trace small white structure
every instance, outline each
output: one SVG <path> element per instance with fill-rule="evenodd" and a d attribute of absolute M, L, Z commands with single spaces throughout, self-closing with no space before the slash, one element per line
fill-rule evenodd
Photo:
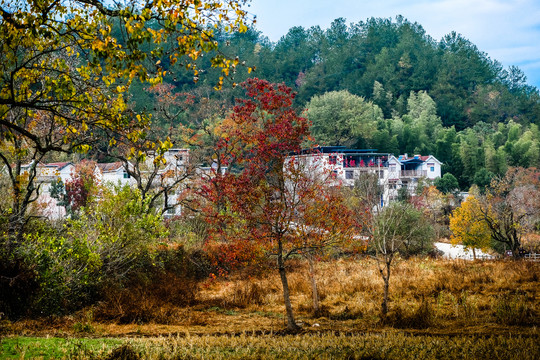
<path fill-rule="evenodd" d="M 467 249 L 462 245 L 457 244 L 457 245 L 448 244 L 448 243 L 437 242 L 433 244 L 435 245 L 436 249 L 442 252 L 444 258 L 451 259 L 474 260 L 474 255 L 472 249 Z M 476 259 L 486 260 L 490 260 L 495 258 L 494 256 L 483 252 L 479 249 L 475 249 Z"/>
<path fill-rule="evenodd" d="M 179 203 L 178 199 L 182 191 L 180 185 L 173 186 L 179 179 L 183 179 L 185 177 L 189 163 L 189 149 L 173 148 L 165 152 L 163 156 L 167 163 L 158 172 L 158 177 L 156 177 L 156 186 L 164 185 L 173 187 L 164 195 L 166 198 L 166 204 L 169 208 L 163 215 L 164 217 L 169 218 L 182 215 L 182 207 Z M 146 161 L 153 161 L 153 157 L 149 157 Z"/>
<path fill-rule="evenodd" d="M 65 184 L 71 177 L 75 167 L 73 163 L 69 162 L 57 162 L 45 164 L 41 163 L 36 166 L 37 182 L 39 185 L 39 197 L 35 204 L 40 208 L 44 216 L 54 220 L 64 218 L 66 215 L 65 207 L 58 204 L 59 200 L 52 197 L 51 194 L 51 186 L 60 179 Z M 27 168 L 31 165 L 28 165 Z"/>

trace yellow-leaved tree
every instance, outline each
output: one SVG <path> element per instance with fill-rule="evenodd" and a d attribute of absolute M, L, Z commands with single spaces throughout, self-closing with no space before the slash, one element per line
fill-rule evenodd
<path fill-rule="evenodd" d="M 9 220 L 9 234 L 20 232 L 29 203 L 36 200 L 40 187 L 31 182 L 39 176 L 35 165 L 50 152 L 85 151 L 101 139 L 108 138 L 112 147 L 122 137 L 134 142 L 144 138 L 151 119 L 144 114 L 135 113 L 129 109 L 127 96 L 130 85 L 135 80 L 151 85 L 159 83 L 170 66 L 176 64 L 191 70 L 195 81 L 200 74 L 195 62 L 202 54 L 212 52 L 211 65 L 221 69 L 223 73 L 216 87 L 221 87 L 223 80 L 238 63 L 238 59 L 227 59 L 219 53 L 213 30 L 217 28 L 231 32 L 246 31 L 247 12 L 242 8 L 247 0 L 124 0 L 116 1 L 94 0 L 0 0 L 0 160 L 8 170 L 13 203 L 0 210 Z M 26 173 L 25 178 L 31 180 L 21 183 L 20 178 Z"/>
<path fill-rule="evenodd" d="M 451 240 L 453 245 L 460 243 L 464 244 L 465 249 L 472 249 L 474 259 L 476 259 L 476 253 L 475 249 L 480 249 L 484 250 L 490 247 L 491 241 L 491 232 L 488 225 L 485 221 L 481 211 L 481 203 L 474 195 L 470 195 L 460 206 L 454 210 L 450 217 L 450 230 L 452 231 Z"/>

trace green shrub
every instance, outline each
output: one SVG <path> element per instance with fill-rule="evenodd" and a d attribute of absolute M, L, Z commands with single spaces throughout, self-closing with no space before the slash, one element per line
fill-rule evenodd
<path fill-rule="evenodd" d="M 159 241 L 168 235 L 158 211 L 149 207 L 149 201 L 142 199 L 139 192 L 128 187 L 118 188 L 101 188 L 100 199 L 86 208 L 82 208 L 77 218 L 66 220 L 62 229 L 56 230 L 49 228 L 26 235 L 23 243 L 18 246 L 17 252 L 20 258 L 16 263 L 20 267 L 27 263 L 39 286 L 35 294 L 26 298 L 32 299 L 30 309 L 33 313 L 43 315 L 69 312 L 95 302 L 103 292 L 101 288 L 111 283 L 121 286 L 129 281 L 139 270 L 154 266 L 155 254 Z M 23 296 L 13 291 L 8 297 L 15 301 Z M 13 307 L 1 298 L 0 303 L 4 308 Z M 21 311 L 8 309 L 10 313 Z"/>
<path fill-rule="evenodd" d="M 83 211 L 78 219 L 68 220 L 67 231 L 69 237 L 91 244 L 101 261 L 100 276 L 110 281 L 123 282 L 129 274 L 140 264 L 142 259 L 149 253 L 153 253 L 159 240 L 167 236 L 167 232 L 163 224 L 160 212 L 149 207 L 149 199 L 142 199 L 139 191 L 126 187 L 104 188 L 101 194 L 102 199 Z"/>

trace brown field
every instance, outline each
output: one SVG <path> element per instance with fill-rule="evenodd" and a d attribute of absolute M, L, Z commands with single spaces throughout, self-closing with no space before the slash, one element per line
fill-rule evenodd
<path fill-rule="evenodd" d="M 294 309 L 298 322 L 302 323 L 302 339 L 318 338 L 317 342 L 343 341 L 343 337 L 370 339 L 409 337 L 437 343 L 441 338 L 446 342 L 479 339 L 482 346 L 521 347 L 539 343 L 540 307 L 540 263 L 520 261 L 497 261 L 489 262 L 449 261 L 420 258 L 397 261 L 391 280 L 390 291 L 390 314 L 381 318 L 382 282 L 374 260 L 367 258 L 353 260 L 342 259 L 318 263 L 317 275 L 320 292 L 322 308 L 318 314 L 313 313 L 307 265 L 299 261 L 291 263 L 289 277 Z M 195 284 L 172 278 L 151 289 L 130 289 L 126 292 L 110 294 L 110 300 L 69 316 L 11 322 L 3 321 L 1 325 L 4 341 L 21 337 L 114 338 L 131 339 L 136 342 L 146 338 L 145 345 L 160 338 L 175 338 L 177 342 L 195 338 L 209 346 L 217 346 L 236 338 L 235 344 L 250 340 L 252 344 L 261 342 L 260 346 L 291 335 L 286 335 L 283 303 L 280 284 L 276 270 L 255 275 L 247 270 L 229 277 Z M 540 348 L 532 346 L 528 353 L 534 359 L 540 352 Z M 188 305 L 177 306 L 174 302 L 185 303 L 187 298 Z"/>
<path fill-rule="evenodd" d="M 448 334 L 538 334 L 540 302 L 540 263 L 520 261 L 473 262 L 420 259 L 399 260 L 393 270 L 390 288 L 390 315 L 384 319 L 380 317 L 380 305 L 382 298 L 382 282 L 374 260 L 364 258 L 356 260 L 337 260 L 318 263 L 317 275 L 322 307 L 318 315 L 312 312 L 311 289 L 306 265 L 300 261 L 291 263 L 289 277 L 294 310 L 298 320 L 308 332 L 340 331 L 344 332 L 375 331 L 391 328 L 405 329 L 413 333 Z M 246 271 L 222 279 L 210 280 L 197 284 L 187 284 L 178 278 L 167 278 L 156 288 L 137 288 L 111 294 L 109 301 L 68 316 L 16 322 L 3 324 L 4 333 L 24 335 L 46 335 L 84 333 L 108 336 L 133 335 L 154 335 L 185 332 L 211 334 L 249 332 L 264 333 L 281 332 L 284 327 L 284 313 L 280 281 L 276 271 L 264 272 L 255 276 Z M 174 305 L 184 303 L 187 296 L 190 305 Z"/>

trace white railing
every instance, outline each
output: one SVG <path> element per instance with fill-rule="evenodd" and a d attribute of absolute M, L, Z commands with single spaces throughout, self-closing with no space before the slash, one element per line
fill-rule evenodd
<path fill-rule="evenodd" d="M 540 262 L 540 253 L 535 253 L 533 254 L 527 254 L 525 255 L 525 259 L 529 261 Z"/>
<path fill-rule="evenodd" d="M 401 177 L 426 177 L 427 175 L 427 170 L 402 170 L 401 173 Z"/>

